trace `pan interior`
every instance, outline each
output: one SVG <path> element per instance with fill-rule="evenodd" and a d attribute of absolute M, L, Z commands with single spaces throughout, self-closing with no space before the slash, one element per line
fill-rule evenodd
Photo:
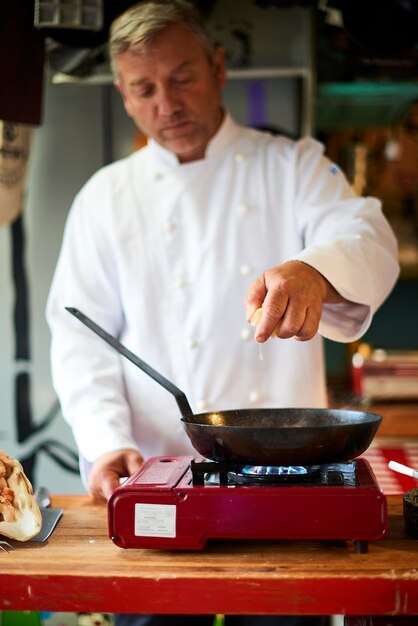
<path fill-rule="evenodd" d="M 266 409 L 249 409 L 233 410 L 196 414 L 181 418 L 187 424 L 195 424 L 203 426 L 222 428 L 255 428 L 259 429 L 278 428 L 303 428 L 312 427 L 316 429 L 321 427 L 325 428 L 339 426 L 346 426 L 358 424 L 371 424 L 381 421 L 381 416 L 368 412 L 338 409 L 320 409 L 314 408 L 292 409 Z"/>

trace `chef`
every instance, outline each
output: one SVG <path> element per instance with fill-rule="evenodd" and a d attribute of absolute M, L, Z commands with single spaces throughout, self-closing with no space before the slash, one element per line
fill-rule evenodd
<path fill-rule="evenodd" d="M 158 0 L 132 6 L 111 26 L 110 49 L 116 84 L 127 113 L 148 138 L 147 145 L 130 156 L 99 170 L 78 193 L 70 212 L 48 302 L 47 315 L 52 335 L 52 374 L 64 417 L 72 428 L 79 450 L 83 475 L 92 494 L 107 497 L 123 477 L 134 472 L 148 456 L 193 454 L 174 397 L 110 348 L 64 309 L 68 305 L 80 309 L 185 392 L 194 412 L 257 407 L 324 407 L 327 403 L 322 337 L 341 342 L 355 341 L 368 329 L 374 313 L 390 292 L 398 275 L 397 244 L 376 199 L 355 197 L 341 170 L 323 155 L 323 146 L 310 138 L 295 142 L 237 125 L 221 102 L 225 81 L 224 51 L 216 47 L 194 8 L 183 0 L 166 3 Z M 264 617 L 258 623 L 291 624 L 320 623 Z M 264 309 L 256 330 L 249 323 L 258 308 Z M 170 621 L 134 621 L 129 624 L 175 624 Z"/>

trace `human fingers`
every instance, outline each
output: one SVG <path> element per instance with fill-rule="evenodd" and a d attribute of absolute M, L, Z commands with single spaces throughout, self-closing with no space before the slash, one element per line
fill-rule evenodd
<path fill-rule="evenodd" d="M 265 283 L 265 277 L 263 273 L 252 283 L 248 289 L 246 296 L 244 300 L 244 305 L 246 309 L 246 321 L 252 323 L 251 320 L 257 310 L 261 308 L 262 304 L 267 293 L 267 289 Z"/>
<path fill-rule="evenodd" d="M 120 484 L 120 479 L 129 476 L 139 469 L 143 461 L 142 457 L 137 450 L 130 449 L 124 449 L 111 452 L 99 457 L 93 465 L 89 477 L 89 490 L 91 494 L 97 497 L 102 497 L 107 499 L 111 494 Z"/>
<path fill-rule="evenodd" d="M 318 331 L 322 312 L 322 301 L 316 290 L 309 293 L 304 290 L 296 289 L 289 292 L 289 297 L 286 309 L 277 328 L 277 337 L 285 339 L 294 337 L 302 341 L 312 339 Z"/>
<path fill-rule="evenodd" d="M 320 314 L 314 307 L 305 309 L 294 305 L 290 305 L 277 328 L 276 335 L 278 338 L 285 339 L 294 338 L 301 341 L 306 341 L 312 339 L 319 330 Z"/>
<path fill-rule="evenodd" d="M 311 339 L 317 334 L 321 317 L 321 311 L 313 307 L 307 308 L 305 319 L 299 330 L 294 337 L 297 340 L 302 341 L 306 341 Z"/>
<path fill-rule="evenodd" d="M 136 451 L 132 451 L 126 455 L 122 467 L 117 469 L 111 467 L 104 473 L 102 487 L 102 491 L 106 499 L 108 499 L 112 493 L 121 483 L 121 479 L 126 478 L 130 476 L 140 469 L 143 463 L 142 457 Z"/>
<path fill-rule="evenodd" d="M 108 470 L 103 476 L 101 487 L 101 492 L 103 496 L 107 501 L 113 492 L 120 484 L 120 476 L 114 470 Z"/>
<path fill-rule="evenodd" d="M 264 308 L 260 307 L 253 313 L 249 320 L 252 326 L 256 327 L 256 331 L 255 336 L 260 334 L 259 333 L 258 328 L 257 328 L 261 321 L 263 314 L 263 309 Z M 273 337 L 277 337 L 278 324 L 277 326 L 272 332 L 270 336 Z"/>
<path fill-rule="evenodd" d="M 299 262 L 288 262 L 280 266 L 266 271 L 253 285 L 253 293 L 260 293 L 259 285 L 262 281 L 267 293 L 261 307 L 250 318 L 251 323 L 257 327 L 255 338 L 259 343 L 263 343 L 271 336 L 276 336 L 284 339 L 295 337 L 304 340 L 312 338 L 317 332 L 322 309 L 323 290 L 323 278 L 311 267 Z"/>
<path fill-rule="evenodd" d="M 281 307 L 276 304 L 275 306 L 271 306 L 266 299 L 261 308 L 257 309 L 250 319 L 251 324 L 256 327 L 255 336 L 254 334 L 255 340 L 259 343 L 263 343 L 270 337 L 278 337 L 282 320 L 283 313 L 286 309 L 287 298 L 284 298 L 284 302 Z"/>
<path fill-rule="evenodd" d="M 263 273 L 251 284 L 244 302 L 246 306 L 246 320 L 256 327 L 255 340 L 260 343 L 264 343 L 270 336 L 277 336 L 276 331 L 279 322 L 286 308 L 288 299 L 285 291 L 280 291 L 279 286 L 280 279 L 276 275 L 278 267 Z M 272 283 L 276 283 L 273 289 Z"/>
<path fill-rule="evenodd" d="M 298 301 L 291 297 L 289 297 L 286 309 L 283 314 L 280 321 L 276 328 L 276 337 L 283 339 L 288 339 L 298 335 L 305 322 L 306 316 L 306 307 L 300 304 Z"/>
<path fill-rule="evenodd" d="M 97 498 L 103 498 L 107 500 L 111 494 L 119 485 L 119 476 L 117 472 L 113 470 L 104 468 L 103 470 L 94 472 L 93 469 L 89 477 L 88 484 L 89 491 L 91 495 Z"/>
<path fill-rule="evenodd" d="M 143 464 L 143 458 L 138 452 L 134 450 L 130 450 L 126 455 L 125 462 L 127 470 L 127 476 L 130 476 L 139 470 Z"/>
<path fill-rule="evenodd" d="M 313 338 L 318 331 L 320 319 L 320 313 L 310 308 L 304 310 L 293 305 L 289 305 L 284 315 L 274 328 L 269 336 L 276 338 L 287 339 L 293 337 L 300 341 L 306 341 Z M 263 308 L 258 308 L 250 320 L 252 325 L 257 327 L 261 320 L 263 312 Z M 261 334 L 261 340 L 264 335 L 261 332 L 260 335 L 256 331 L 255 339 L 260 342 L 260 336 Z"/>
<path fill-rule="evenodd" d="M 267 291 L 262 306 L 262 315 L 257 324 L 255 335 L 255 340 L 260 343 L 264 343 L 270 336 L 280 336 L 280 330 L 283 318 L 289 305 L 289 294 L 286 290 L 282 288 L 282 280 L 281 269 L 278 267 L 267 271 L 263 274 Z"/>

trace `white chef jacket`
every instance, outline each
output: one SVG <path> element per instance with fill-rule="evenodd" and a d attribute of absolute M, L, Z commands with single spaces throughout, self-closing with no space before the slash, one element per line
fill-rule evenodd
<path fill-rule="evenodd" d="M 318 269 L 344 297 L 356 304 L 324 305 L 319 333 L 335 341 L 354 341 L 366 331 L 375 311 L 391 290 L 398 275 L 397 244 L 376 199 L 355 197 L 341 171 L 323 156 L 323 146 L 311 138 L 296 142 L 239 126 L 227 115 L 202 160 L 179 165 L 175 155 L 151 140 L 146 147 L 96 173 L 77 195 L 68 218 L 61 251 L 47 305 L 47 317 L 52 334 L 52 375 L 64 416 L 71 426 L 82 457 L 91 462 L 110 450 L 137 447 L 145 458 L 155 455 L 188 454 L 194 452 L 180 420 L 181 414 L 173 396 L 105 343 L 66 311 L 65 306 L 76 306 L 185 392 L 194 412 L 257 407 L 326 407 L 326 393 L 322 339 L 319 334 L 310 341 L 271 339 L 260 347 L 254 340 L 254 329 L 246 323 L 243 301 L 250 283 L 262 272 L 293 258 L 303 261 Z"/>

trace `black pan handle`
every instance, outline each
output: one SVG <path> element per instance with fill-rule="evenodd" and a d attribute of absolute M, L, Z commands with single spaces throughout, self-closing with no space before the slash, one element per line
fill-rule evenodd
<path fill-rule="evenodd" d="M 193 413 L 186 396 L 180 389 L 145 362 L 133 353 L 114 337 L 107 332 L 79 310 L 72 307 L 65 307 L 67 311 L 73 315 L 94 332 L 118 352 L 129 360 L 168 391 L 174 396 L 181 413 L 184 418 L 189 418 Z"/>

